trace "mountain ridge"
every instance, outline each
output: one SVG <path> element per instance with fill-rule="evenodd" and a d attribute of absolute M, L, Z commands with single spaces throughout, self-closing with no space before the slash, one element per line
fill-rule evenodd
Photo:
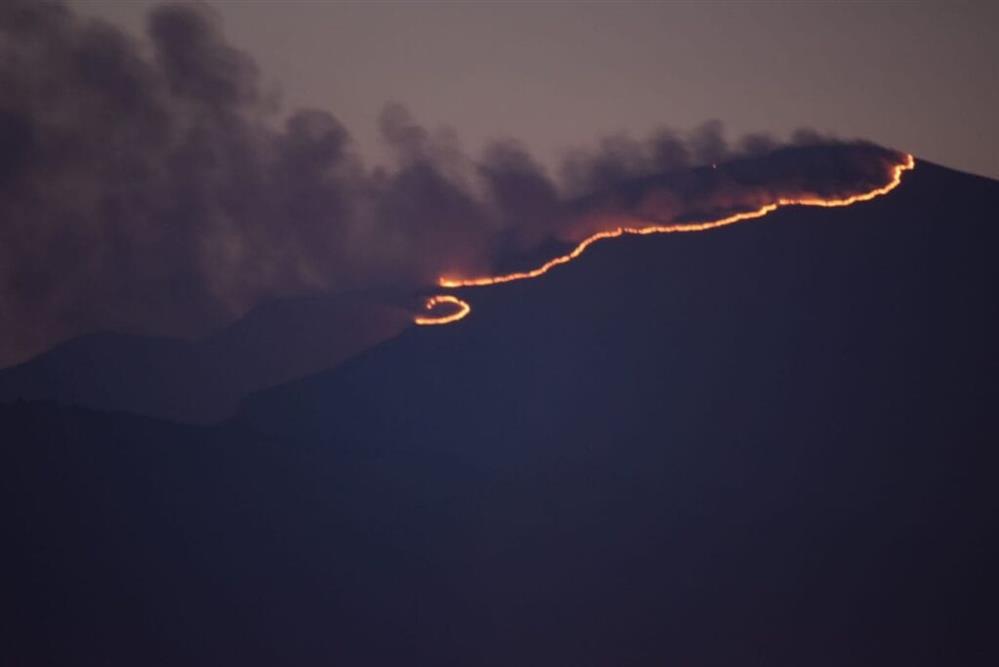
<path fill-rule="evenodd" d="M 237 321 L 199 340 L 102 331 L 74 338 L 29 361 L 0 370 L 0 402 L 21 399 L 56 400 L 100 409 L 124 411 L 192 423 L 206 424 L 221 421 L 232 413 L 241 397 L 248 392 L 287 381 L 301 375 L 335 365 L 377 341 L 390 337 L 409 324 L 409 312 L 389 302 L 349 294 L 295 297 L 262 304 Z"/>
<path fill-rule="evenodd" d="M 457 292 L 475 298 L 471 316 L 447 327 L 412 328 L 328 371 L 252 394 L 224 424 L 193 426 L 43 403 L 0 404 L 4 506 L 12 509 L 14 639 L 0 647 L 13 664 L 270 664 L 637 665 L 766 663 L 776 665 L 994 665 L 991 568 L 997 556 L 999 497 L 994 486 L 999 320 L 996 295 L 999 185 L 921 162 L 892 195 L 844 209 L 789 208 L 757 221 L 701 234 L 619 239 L 537 280 Z"/>

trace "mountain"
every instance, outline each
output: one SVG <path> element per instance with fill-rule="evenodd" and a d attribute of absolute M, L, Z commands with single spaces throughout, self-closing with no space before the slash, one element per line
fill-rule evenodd
<path fill-rule="evenodd" d="M 331 368 L 371 346 L 396 335 L 412 323 L 411 295 L 385 289 L 280 299 L 261 305 L 232 325 L 200 341 L 112 332 L 94 333 L 73 339 L 24 363 L 0 371 L 0 400 L 51 400 L 103 410 L 115 410 L 191 423 L 214 423 L 229 417 L 246 394 Z M 719 165 L 679 170 L 608 182 L 590 194 L 545 209 L 545 223 L 533 225 L 531 234 L 547 235 L 547 240 L 523 247 L 522 230 L 509 228 L 499 233 L 493 259 L 499 272 L 520 265 L 534 266 L 569 250 L 564 239 L 583 233 L 588 226 L 605 231 L 620 215 L 649 222 L 676 222 L 713 219 L 804 192 L 825 194 L 865 191 L 884 185 L 888 170 L 905 156 L 866 142 L 787 147 L 762 155 L 738 157 Z"/>
<path fill-rule="evenodd" d="M 541 664 L 992 665 L 999 656 L 993 641 L 998 494 L 995 488 L 999 354 L 997 183 L 921 162 L 890 195 L 846 208 L 784 208 L 763 219 L 702 233 L 623 238 L 593 245 L 585 256 L 538 279 L 454 292 L 472 305 L 470 316 L 450 326 L 411 328 L 328 371 L 252 394 L 224 424 L 202 428 L 37 401 L 0 406 L 13 594 L 6 595 L 12 636 L 0 649 L 11 664 L 419 664 L 488 665 Z"/>
<path fill-rule="evenodd" d="M 218 422 L 232 414 L 241 398 L 250 392 L 333 367 L 359 351 L 398 333 L 410 323 L 409 311 L 358 295 L 320 295 L 277 300 L 258 307 L 233 324 L 199 341 L 115 333 L 93 334 L 74 339 L 27 362 L 0 371 L 0 401 L 27 400 L 53 400 L 103 410 L 121 411 L 194 423 Z"/>

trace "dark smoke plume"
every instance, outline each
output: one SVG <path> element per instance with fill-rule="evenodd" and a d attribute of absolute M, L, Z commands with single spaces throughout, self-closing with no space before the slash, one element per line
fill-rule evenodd
<path fill-rule="evenodd" d="M 225 42 L 217 17 L 202 6 L 164 5 L 151 12 L 144 42 L 104 22 L 81 18 L 59 3 L 7 0 L 0 12 L 0 366 L 20 361 L 70 337 L 97 330 L 199 336 L 227 323 L 262 301 L 298 294 L 375 288 L 412 289 L 432 283 L 440 273 L 477 274 L 553 239 L 569 239 L 582 229 L 578 210 L 565 202 L 586 194 L 617 189 L 635 180 L 771 152 L 777 143 L 757 134 L 730 149 L 718 122 L 707 123 L 686 138 L 664 129 L 645 142 L 618 135 L 604 140 L 596 150 L 569 155 L 563 168 L 564 183 L 557 185 L 523 147 L 512 141 L 497 142 L 477 161 L 466 156 L 451 132 L 428 132 L 401 105 L 389 104 L 380 117 L 381 134 L 396 156 L 391 167 L 368 169 L 356 156 L 347 130 L 327 111 L 301 110 L 282 117 L 277 101 L 265 92 L 254 60 Z M 710 208 L 678 186 L 668 191 L 672 208 L 657 215 L 679 216 Z M 704 192 L 727 194 L 726 207 L 763 196 L 769 190 L 757 182 L 752 188 L 713 186 Z M 824 141 L 813 133 L 801 133 L 801 144 Z"/>

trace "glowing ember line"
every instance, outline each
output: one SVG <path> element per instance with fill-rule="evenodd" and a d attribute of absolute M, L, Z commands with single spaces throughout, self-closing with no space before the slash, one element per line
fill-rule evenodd
<path fill-rule="evenodd" d="M 813 198 L 793 199 L 781 198 L 775 203 L 767 204 L 753 211 L 738 213 L 717 220 L 691 223 L 679 223 L 667 225 L 655 225 L 644 227 L 624 227 L 598 232 L 586 238 L 567 254 L 553 258 L 542 265 L 529 271 L 467 279 L 456 279 L 441 277 L 438 282 L 439 286 L 451 288 L 485 286 L 539 277 L 555 267 L 567 263 L 581 255 L 590 246 L 600 240 L 619 237 L 626 234 L 637 235 L 704 231 L 733 224 L 742 221 L 760 218 L 784 206 L 842 207 L 873 199 L 894 190 L 900 184 L 903 172 L 913 169 L 915 162 L 912 155 L 907 155 L 905 162 L 893 167 L 891 181 L 885 186 L 860 194 L 840 199 L 823 199 Z"/>
<path fill-rule="evenodd" d="M 586 238 L 568 253 L 554 258 L 535 268 L 528 271 L 466 279 L 440 277 L 437 283 L 442 287 L 453 288 L 486 286 L 539 277 L 556 267 L 578 258 L 590 246 L 600 240 L 620 237 L 624 235 L 642 235 L 706 231 L 744 221 L 761 218 L 782 207 L 789 206 L 843 207 L 871 200 L 889 193 L 900 185 L 904 172 L 914 169 L 916 159 L 908 153 L 903 162 L 892 167 L 891 180 L 885 185 L 863 193 L 843 198 L 824 199 L 818 198 L 781 198 L 752 211 L 738 213 L 716 220 L 688 223 L 679 223 L 641 227 L 620 227 L 610 230 L 598 232 Z M 446 324 L 464 318 L 470 311 L 469 304 L 451 295 L 438 295 L 426 300 L 428 310 L 441 303 L 459 304 L 460 311 L 448 317 L 434 318 L 422 316 L 415 318 L 415 324 Z"/>
<path fill-rule="evenodd" d="M 465 317 L 471 310 L 470 305 L 457 297 L 450 295 L 438 295 L 428 298 L 425 302 L 424 306 L 426 311 L 431 311 L 441 304 L 451 304 L 458 307 L 457 311 L 449 315 L 436 317 L 428 316 L 418 316 L 414 318 L 414 323 L 418 325 L 443 325 L 455 322 Z"/>

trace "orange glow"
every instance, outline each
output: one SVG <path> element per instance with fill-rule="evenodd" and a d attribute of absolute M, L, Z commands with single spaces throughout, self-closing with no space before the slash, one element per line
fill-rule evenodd
<path fill-rule="evenodd" d="M 439 295 L 428 298 L 425 302 L 424 306 L 426 311 L 431 311 L 441 304 L 449 304 L 457 306 L 458 310 L 449 315 L 441 316 L 418 316 L 414 318 L 414 323 L 418 325 L 443 325 L 455 322 L 465 317 L 471 310 L 470 305 L 457 297 L 450 295 Z"/>
<path fill-rule="evenodd" d="M 815 197 L 783 198 L 754 210 L 733 214 L 723 218 L 708 221 L 639 227 L 629 227 L 623 226 L 593 234 L 582 241 L 566 254 L 558 256 L 531 270 L 498 275 L 473 278 L 458 278 L 440 277 L 438 283 L 441 287 L 454 288 L 487 286 L 539 277 L 557 266 L 568 263 L 583 254 L 588 247 L 600 240 L 620 237 L 624 235 L 642 235 L 704 231 L 748 220 L 761 218 L 782 207 L 791 206 L 843 207 L 870 200 L 889 193 L 900 185 L 903 173 L 914 168 L 915 160 L 911 154 L 907 154 L 904 161 L 892 167 L 890 180 L 887 184 L 866 192 L 842 198 L 823 199 Z M 440 295 L 428 299 L 426 306 L 429 310 L 441 303 L 452 303 L 460 306 L 460 311 L 448 317 L 434 318 L 422 316 L 415 319 L 416 324 L 447 324 L 463 318 L 470 312 L 470 305 L 454 296 Z"/>

